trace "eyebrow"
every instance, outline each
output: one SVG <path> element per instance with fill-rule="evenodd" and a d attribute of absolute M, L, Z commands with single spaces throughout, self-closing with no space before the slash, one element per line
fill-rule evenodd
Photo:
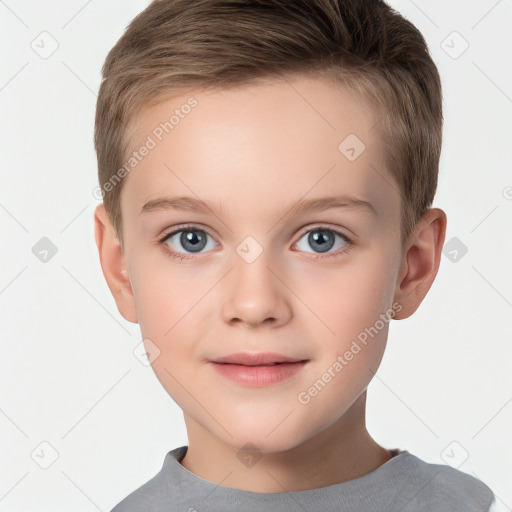
<path fill-rule="evenodd" d="M 348 195 L 337 195 L 339 196 L 324 197 L 307 200 L 300 199 L 294 203 L 286 210 L 291 214 L 301 214 L 321 211 L 333 208 L 362 208 L 376 215 L 378 215 L 375 209 L 371 203 L 365 200 Z M 201 200 L 191 197 L 180 196 L 176 197 L 162 197 L 153 199 L 145 203 L 140 212 L 139 215 L 147 214 L 151 212 L 172 210 L 181 211 L 187 211 L 201 213 L 207 213 L 213 211 L 216 207 L 214 202 Z"/>

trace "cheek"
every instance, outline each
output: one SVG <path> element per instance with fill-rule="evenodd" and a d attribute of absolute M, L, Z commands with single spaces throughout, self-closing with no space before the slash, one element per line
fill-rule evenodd
<path fill-rule="evenodd" d="M 200 301 L 212 286 L 208 281 L 191 279 L 191 273 L 181 271 L 177 268 L 171 269 L 169 264 L 163 264 L 144 267 L 139 279 L 134 288 L 140 328 L 143 339 L 149 339 L 153 345 L 147 348 L 156 347 L 157 356 L 151 363 L 154 372 L 161 384 L 180 407 L 185 408 L 191 397 L 187 391 L 194 380 L 194 374 L 200 363 L 198 358 L 201 335 L 197 332 L 198 326 L 202 325 L 198 318 L 202 313 L 202 306 L 205 301 Z"/>
<path fill-rule="evenodd" d="M 157 344 L 165 344 L 170 343 L 180 329 L 183 322 L 193 311 L 194 306 L 205 292 L 207 282 L 202 285 L 200 281 L 190 280 L 190 273 L 181 271 L 175 266 L 170 265 L 162 256 L 145 261 L 140 259 L 134 267 L 135 271 L 132 280 L 132 286 L 142 335 L 146 338 L 154 339 Z"/>
<path fill-rule="evenodd" d="M 315 341 L 315 353 L 317 362 L 308 376 L 298 399 L 307 412 L 313 429 L 315 417 L 324 417 L 328 422 L 337 420 L 345 412 L 367 387 L 377 371 L 384 353 L 392 311 L 389 296 L 389 280 L 386 275 L 386 265 L 381 261 L 374 259 L 366 271 L 355 266 L 340 270 L 323 281 L 323 293 L 316 292 L 314 297 L 310 296 L 322 320 L 333 333 L 323 328 L 324 336 L 312 335 L 311 339 Z"/>
<path fill-rule="evenodd" d="M 200 365 L 204 353 L 201 349 L 205 336 L 210 330 L 208 326 L 212 318 L 219 318 L 216 314 L 217 303 L 212 303 L 212 292 L 219 277 L 207 269 L 193 268 L 169 262 L 165 255 L 144 259 L 140 257 L 133 282 L 134 294 L 142 338 L 151 340 L 159 351 L 159 357 L 152 362 L 153 369 L 160 380 L 167 383 L 165 388 L 179 394 L 180 387 L 178 382 L 188 381 L 196 369 L 195 363 Z"/>
<path fill-rule="evenodd" d="M 355 336 L 366 327 L 373 325 L 380 316 L 390 307 L 393 294 L 390 277 L 390 264 L 385 251 L 375 248 L 362 250 L 347 257 L 346 264 L 342 263 L 338 266 L 319 266 L 310 265 L 297 275 L 296 286 L 294 290 L 315 315 L 329 328 L 324 330 L 334 341 L 348 340 Z"/>

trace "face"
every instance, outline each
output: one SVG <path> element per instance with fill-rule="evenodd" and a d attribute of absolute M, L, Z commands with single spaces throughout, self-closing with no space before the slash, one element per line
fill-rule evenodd
<path fill-rule="evenodd" d="M 394 297 L 401 256 L 399 224 L 400 200 L 396 187 L 384 165 L 384 150 L 378 134 L 377 116 L 368 103 L 336 85 L 306 77 L 271 81 L 221 91 L 195 92 L 167 100 L 142 112 L 131 140 L 134 151 L 145 144 L 150 148 L 128 175 L 121 196 L 125 245 L 124 254 L 141 331 L 149 353 L 160 353 L 151 364 L 160 382 L 182 409 L 187 420 L 231 447 L 240 448 L 250 441 L 262 452 L 282 451 L 301 444 L 339 420 L 361 396 L 379 366 L 386 343 L 389 321 L 397 307 Z M 245 369 L 210 361 L 236 353 L 272 353 L 307 362 L 274 368 Z M 173 113 L 172 128 L 165 124 Z"/>

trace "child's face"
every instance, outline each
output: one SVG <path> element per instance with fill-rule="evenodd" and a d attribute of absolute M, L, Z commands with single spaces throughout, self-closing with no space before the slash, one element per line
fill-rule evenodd
<path fill-rule="evenodd" d="M 152 364 L 161 383 L 184 412 L 188 427 L 207 432 L 236 449 L 250 442 L 263 452 L 284 450 L 300 444 L 339 420 L 366 388 L 381 361 L 387 338 L 389 320 L 401 307 L 395 303 L 402 257 L 399 226 L 400 200 L 397 187 L 384 165 L 384 149 L 378 135 L 377 119 L 369 105 L 339 87 L 305 77 L 210 93 L 193 92 L 144 110 L 132 140 L 135 151 L 148 142 L 148 134 L 156 144 L 127 176 L 121 198 L 125 241 L 125 260 L 133 292 L 134 309 L 124 308 L 125 317 L 140 324 L 142 335 L 161 351 Z M 271 385 L 257 386 L 236 382 L 220 374 L 210 360 L 239 352 L 260 353 L 272 352 L 308 362 L 288 378 Z M 141 212 L 145 204 L 156 199 L 187 196 L 192 201 L 207 201 L 209 208 L 202 212 L 184 208 Z M 292 204 L 347 195 L 373 205 L 292 211 Z M 177 110 L 181 112 L 168 135 L 157 128 Z M 180 242 L 180 233 L 160 243 L 164 236 L 185 226 L 194 230 Z M 182 109 L 192 95 L 198 105 Z M 184 260 L 170 256 L 169 249 L 186 256 Z M 353 240 L 352 245 L 335 230 Z"/>

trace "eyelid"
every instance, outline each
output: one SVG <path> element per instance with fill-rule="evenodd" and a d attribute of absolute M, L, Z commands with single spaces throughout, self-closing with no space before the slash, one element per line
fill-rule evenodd
<path fill-rule="evenodd" d="M 317 222 L 317 223 L 309 224 L 299 229 L 297 235 L 300 239 L 305 234 L 315 229 L 328 229 L 344 237 L 349 241 L 352 239 L 358 237 L 353 232 L 347 229 L 347 231 L 350 231 L 351 235 L 347 235 L 343 230 L 336 226 L 332 226 L 328 223 Z M 186 223 L 185 224 L 177 225 L 165 230 L 158 238 L 159 241 L 162 241 L 174 234 L 187 229 L 203 231 L 208 234 L 218 243 L 216 239 L 216 235 L 212 234 L 208 229 L 198 224 Z"/>
<path fill-rule="evenodd" d="M 337 226 L 333 226 L 328 223 L 319 222 L 319 223 L 307 225 L 306 227 L 300 229 L 298 233 L 299 239 L 305 234 L 311 231 L 316 230 L 329 230 L 333 232 L 338 234 L 343 237 L 348 241 L 351 241 L 358 237 L 349 230 L 351 235 L 346 234 L 342 229 Z"/>
<path fill-rule="evenodd" d="M 186 224 L 178 225 L 174 226 L 163 231 L 161 235 L 158 236 L 158 241 L 162 241 L 171 236 L 179 232 L 188 230 L 192 230 L 203 231 L 209 235 L 216 240 L 216 236 L 211 233 L 209 229 L 197 224 L 185 223 Z"/>
<path fill-rule="evenodd" d="M 316 260 L 325 260 L 346 254 L 354 245 L 354 241 L 353 237 L 346 235 L 342 230 L 337 227 L 332 227 L 327 223 L 319 223 L 305 226 L 299 230 L 298 238 L 292 245 L 292 247 L 296 245 L 305 234 L 317 230 L 326 230 L 334 233 L 346 241 L 343 249 L 339 249 L 335 252 L 323 254 L 319 253 L 311 253 L 311 257 Z M 217 248 L 220 244 L 216 241 L 216 237 L 209 232 L 210 231 L 197 224 L 188 224 L 178 225 L 168 229 L 158 238 L 158 246 L 167 245 L 166 240 L 180 232 L 188 230 L 193 231 L 202 231 L 213 239 Z M 177 251 L 169 247 L 165 247 L 164 251 L 174 259 L 192 261 L 205 255 L 212 251 L 211 249 L 205 253 L 189 253 Z"/>

